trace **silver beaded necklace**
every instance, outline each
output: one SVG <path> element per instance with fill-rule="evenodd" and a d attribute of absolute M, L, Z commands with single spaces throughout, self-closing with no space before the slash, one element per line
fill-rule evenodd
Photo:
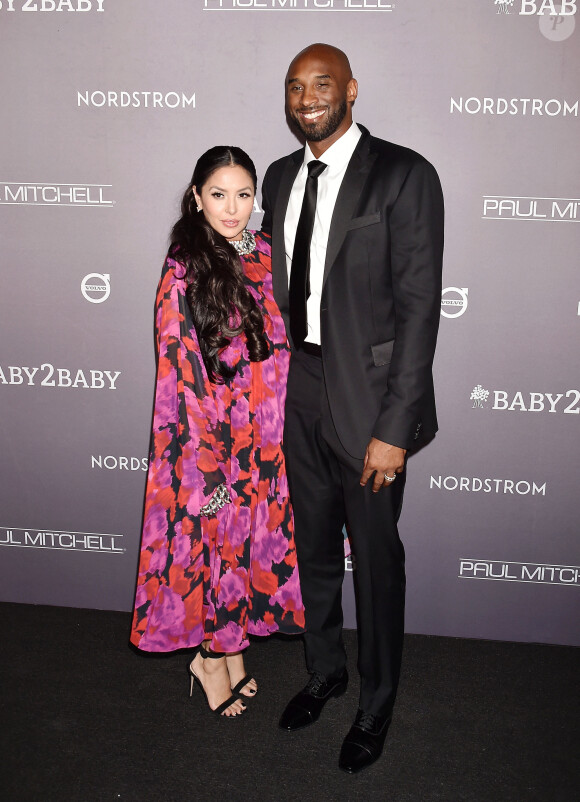
<path fill-rule="evenodd" d="M 239 255 L 246 255 L 252 253 L 256 247 L 256 242 L 255 235 L 246 229 L 243 232 L 241 240 L 229 240 L 229 242 L 235 249 Z"/>

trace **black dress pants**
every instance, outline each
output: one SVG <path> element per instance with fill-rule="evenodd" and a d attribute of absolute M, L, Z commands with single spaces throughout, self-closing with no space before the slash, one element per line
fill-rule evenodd
<path fill-rule="evenodd" d="M 405 585 L 404 550 L 398 532 L 397 523 L 401 508 L 406 472 L 401 473 L 392 484 L 373 494 L 371 479 L 363 489 L 359 484 L 364 460 L 354 458 L 343 449 L 333 424 L 325 388 L 322 359 L 298 350 L 292 354 L 288 382 L 284 439 L 288 474 L 295 519 L 295 535 L 302 592 L 306 616 L 305 646 L 307 670 L 321 672 L 327 678 L 342 672 L 347 662 L 342 639 L 342 584 L 344 576 L 344 554 L 343 525 L 347 522 L 353 552 L 359 653 L 358 666 L 361 680 L 360 707 L 367 713 L 386 715 L 392 710 L 399 680 L 403 640 Z"/>

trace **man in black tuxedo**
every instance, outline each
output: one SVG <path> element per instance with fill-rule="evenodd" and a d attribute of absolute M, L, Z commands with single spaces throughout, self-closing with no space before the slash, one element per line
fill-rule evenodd
<path fill-rule="evenodd" d="M 403 640 L 405 583 L 404 552 L 397 526 L 404 489 L 407 452 L 432 438 L 437 429 L 432 376 L 432 366 L 440 312 L 443 235 L 443 202 L 439 180 L 433 166 L 413 151 L 376 138 L 351 119 L 358 88 L 345 53 L 327 44 L 307 46 L 291 63 L 286 78 L 286 104 L 289 117 L 306 139 L 306 147 L 270 165 L 263 183 L 264 231 L 272 233 L 274 294 L 286 324 L 292 349 L 286 408 L 285 447 L 295 517 L 297 550 L 306 617 L 305 652 L 310 681 L 285 709 L 279 726 L 292 731 L 316 722 L 328 698 L 341 695 L 347 687 L 346 656 L 342 640 L 341 588 L 344 575 L 343 523 L 347 522 L 354 556 L 359 646 L 360 702 L 354 723 L 343 743 L 338 766 L 349 773 L 359 771 L 380 756 L 391 717 L 399 678 Z"/>

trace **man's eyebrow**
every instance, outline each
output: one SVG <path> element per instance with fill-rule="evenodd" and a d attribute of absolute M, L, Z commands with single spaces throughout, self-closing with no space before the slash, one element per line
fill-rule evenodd
<path fill-rule="evenodd" d="M 314 76 L 316 80 L 323 79 L 331 79 L 331 75 L 329 74 L 321 74 L 321 75 Z M 299 79 L 297 78 L 289 78 L 288 80 L 288 84 L 295 83 L 299 83 Z"/>

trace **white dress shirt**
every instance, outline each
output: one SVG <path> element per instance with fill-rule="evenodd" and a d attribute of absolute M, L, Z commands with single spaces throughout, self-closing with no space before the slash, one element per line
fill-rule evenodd
<path fill-rule="evenodd" d="M 318 179 L 317 203 L 310 252 L 310 295 L 307 301 L 307 312 L 308 332 L 305 339 L 309 342 L 320 344 L 320 307 L 326 252 L 331 221 L 338 193 L 350 160 L 361 135 L 361 131 L 354 121 L 347 132 L 324 152 L 319 160 L 328 165 Z M 292 187 L 285 219 L 285 248 L 288 277 L 289 281 L 292 267 L 292 257 L 297 227 L 302 205 L 308 173 L 307 164 L 315 158 L 307 143 L 305 147 L 304 160 Z"/>

